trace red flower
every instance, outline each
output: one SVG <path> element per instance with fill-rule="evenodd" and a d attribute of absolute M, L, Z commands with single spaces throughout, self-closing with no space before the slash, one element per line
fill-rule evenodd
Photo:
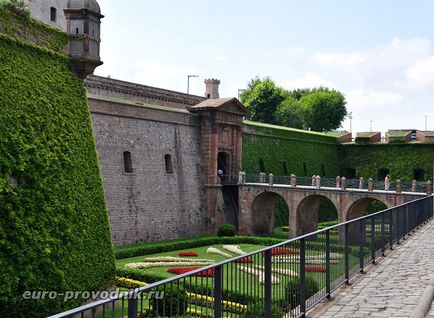
<path fill-rule="evenodd" d="M 295 254 L 299 254 L 299 251 L 287 248 L 280 247 L 278 248 L 273 248 L 272 251 L 272 255 L 280 255 Z M 265 252 L 263 252 L 262 255 L 265 256 Z"/>
<path fill-rule="evenodd" d="M 198 255 L 197 253 L 193 252 L 180 252 L 178 255 L 178 256 L 183 257 L 197 257 Z"/>
<path fill-rule="evenodd" d="M 253 263 L 253 260 L 249 257 L 245 257 L 235 260 L 235 263 Z"/>
<path fill-rule="evenodd" d="M 326 269 L 324 267 L 318 266 L 306 266 L 305 269 L 306 272 L 326 272 Z"/>
<path fill-rule="evenodd" d="M 200 268 L 201 267 L 191 267 L 187 268 L 171 268 L 167 270 L 167 272 L 179 275 L 193 271 Z M 194 274 L 194 276 L 201 277 L 214 277 L 214 269 L 210 269 Z"/>

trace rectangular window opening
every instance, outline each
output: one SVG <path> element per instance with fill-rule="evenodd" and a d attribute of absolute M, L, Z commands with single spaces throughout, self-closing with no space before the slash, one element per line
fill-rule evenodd
<path fill-rule="evenodd" d="M 50 10 L 50 21 L 53 22 L 57 22 L 57 9 L 55 7 L 51 7 Z"/>

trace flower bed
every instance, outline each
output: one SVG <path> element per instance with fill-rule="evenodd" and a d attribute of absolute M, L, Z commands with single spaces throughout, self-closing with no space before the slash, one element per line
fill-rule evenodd
<path fill-rule="evenodd" d="M 282 255 L 295 254 L 299 254 L 301 253 L 297 250 L 286 248 L 273 248 L 272 251 L 272 255 Z M 262 255 L 265 256 L 265 252 L 263 252 Z"/>
<path fill-rule="evenodd" d="M 238 259 L 233 262 L 238 263 L 242 263 L 249 264 L 253 263 L 253 260 L 249 257 L 244 257 L 239 259 Z"/>
<path fill-rule="evenodd" d="M 326 269 L 324 267 L 318 266 L 306 266 L 305 269 L 306 272 L 326 272 Z"/>
<path fill-rule="evenodd" d="M 227 258 L 231 258 L 232 256 L 232 255 L 222 251 L 217 248 L 211 247 L 210 246 L 207 250 L 208 255 L 209 254 L 213 254 L 220 255 Z"/>
<path fill-rule="evenodd" d="M 242 251 L 238 245 L 223 245 L 223 249 L 224 249 L 228 251 L 237 255 L 242 255 L 246 254 L 246 252 Z"/>
<path fill-rule="evenodd" d="M 178 275 L 184 274 L 198 269 L 201 267 L 190 267 L 188 268 L 171 268 L 167 270 L 167 272 Z M 201 272 L 194 274 L 194 276 L 201 277 L 214 277 L 214 269 L 208 269 Z"/>
<path fill-rule="evenodd" d="M 198 254 L 194 252 L 180 252 L 178 255 L 178 256 L 183 257 L 198 257 Z"/>

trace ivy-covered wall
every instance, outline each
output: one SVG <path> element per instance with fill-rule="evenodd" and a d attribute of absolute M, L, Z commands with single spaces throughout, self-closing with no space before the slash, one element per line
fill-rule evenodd
<path fill-rule="evenodd" d="M 114 256 L 102 182 L 99 170 L 86 94 L 81 81 L 70 72 L 66 56 L 61 53 L 59 46 L 55 52 L 48 47 L 41 48 L 4 34 L 1 27 L 0 35 L 0 317 L 42 317 L 81 304 L 82 300 L 71 301 L 65 304 L 61 298 L 54 300 L 25 300 L 22 295 L 26 291 L 67 291 L 97 290 L 111 285 L 115 275 Z M 0 18 L 11 15 L 0 11 Z M 43 34 L 45 26 L 37 26 Z"/>
<path fill-rule="evenodd" d="M 379 179 L 379 171 L 382 169 L 389 170 L 390 175 L 393 180 L 400 179 L 403 181 L 412 181 L 415 177 L 415 170 L 424 171 L 424 181 L 428 180 L 432 180 L 433 173 L 434 151 L 434 144 L 375 144 L 359 145 L 355 144 L 353 145 L 345 145 L 339 146 L 339 157 L 341 161 L 341 175 L 345 175 L 348 169 L 354 169 L 357 178 L 361 177 L 368 178 Z"/>
<path fill-rule="evenodd" d="M 323 177 L 334 178 L 339 174 L 338 146 L 336 138 L 319 133 L 302 131 L 295 129 L 257 123 L 246 121 L 243 137 L 243 152 L 242 169 L 249 175 L 255 175 L 262 171 L 279 176 L 294 174 L 298 176 L 306 176 L 319 175 Z"/>

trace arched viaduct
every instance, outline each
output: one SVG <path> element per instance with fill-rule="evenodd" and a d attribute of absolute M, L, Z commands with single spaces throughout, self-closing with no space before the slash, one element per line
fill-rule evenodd
<path fill-rule="evenodd" d="M 247 184 L 239 185 L 238 192 L 239 211 L 238 215 L 239 233 L 245 235 L 259 235 L 272 233 L 274 227 L 275 207 L 276 200 L 279 196 L 283 198 L 289 207 L 289 236 L 292 237 L 317 230 L 317 213 L 320 203 L 321 196 L 329 199 L 334 205 L 338 213 L 338 219 L 340 223 L 363 215 L 367 209 L 368 205 L 374 200 L 382 201 L 387 207 L 391 207 L 426 196 L 426 194 L 405 192 L 406 193 L 398 193 L 390 191 L 370 191 L 362 189 L 320 188 L 306 186 L 300 187 L 292 187 L 288 185 Z"/>

